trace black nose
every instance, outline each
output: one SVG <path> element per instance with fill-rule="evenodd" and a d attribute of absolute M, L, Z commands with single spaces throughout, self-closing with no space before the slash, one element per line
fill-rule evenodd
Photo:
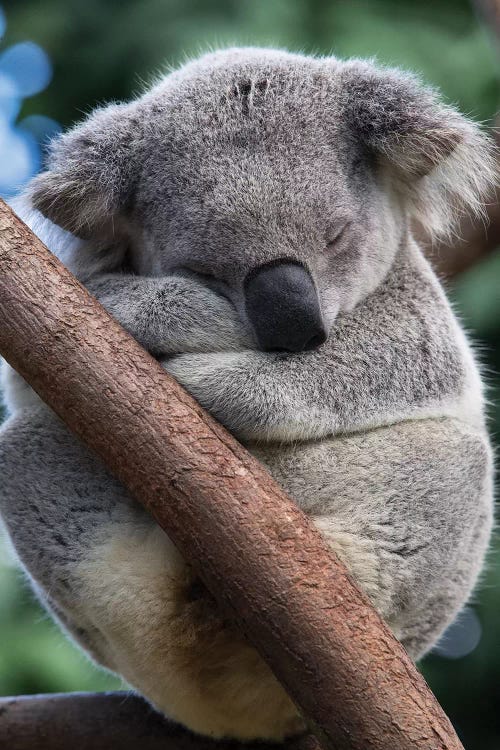
<path fill-rule="evenodd" d="M 245 287 L 246 311 L 257 337 L 260 346 L 264 351 L 279 350 L 298 352 L 317 348 L 326 340 L 327 335 L 322 318 L 317 292 L 312 279 L 307 270 L 300 265 L 286 261 L 262 266 L 251 273 L 247 279 Z"/>

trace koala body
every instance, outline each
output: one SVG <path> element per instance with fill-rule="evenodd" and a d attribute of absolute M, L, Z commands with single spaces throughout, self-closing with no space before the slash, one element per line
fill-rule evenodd
<path fill-rule="evenodd" d="M 480 572 L 492 525 L 492 459 L 485 425 L 481 381 L 468 343 L 435 276 L 411 233 L 414 219 L 433 232 L 445 231 L 459 207 L 477 208 L 494 175 L 489 144 L 477 127 L 408 75 L 360 61 L 314 58 L 271 50 L 235 49 L 207 55 L 168 75 L 137 101 L 103 108 L 54 143 L 48 171 L 36 177 L 17 210 L 121 324 L 258 457 L 320 529 L 414 659 L 427 652 L 467 600 Z M 0 432 L 0 511 L 14 547 L 38 594 L 65 629 L 99 664 L 118 673 L 167 715 L 200 733 L 221 737 L 280 739 L 302 730 L 302 718 L 259 655 L 218 612 L 215 604 L 162 530 L 14 372 L 4 367 L 4 391 L 11 415 Z"/>

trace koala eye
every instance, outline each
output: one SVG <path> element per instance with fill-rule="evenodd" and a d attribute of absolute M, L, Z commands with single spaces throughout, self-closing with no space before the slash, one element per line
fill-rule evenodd
<path fill-rule="evenodd" d="M 345 235 L 348 228 L 352 223 L 349 219 L 339 228 L 338 227 L 334 230 L 328 233 L 326 246 L 327 250 L 334 250 L 339 245 L 341 240 Z"/>

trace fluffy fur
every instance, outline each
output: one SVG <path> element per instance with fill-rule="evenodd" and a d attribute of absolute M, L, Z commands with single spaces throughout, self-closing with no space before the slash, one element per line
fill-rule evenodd
<path fill-rule="evenodd" d="M 460 209 L 477 210 L 494 174 L 491 147 L 479 128 L 406 73 L 378 68 L 371 62 L 313 58 L 271 50 L 234 49 L 207 55 L 166 76 L 136 101 L 102 108 L 54 143 L 48 171 L 36 178 L 16 209 L 122 324 L 208 409 L 254 452 L 321 530 L 414 658 L 427 652 L 466 601 L 481 569 L 492 523 L 492 460 L 485 424 L 481 382 L 471 351 L 438 282 L 410 233 L 415 217 L 432 233 L 447 231 Z M 0 510 L 15 548 L 39 595 L 69 633 L 102 665 L 119 673 L 168 715 L 197 731 L 219 737 L 282 739 L 303 727 L 296 710 L 259 656 L 218 613 L 216 606 L 171 543 L 123 489 L 11 370 L 4 368 L 5 397 L 12 415 L 0 432 Z M 245 304 L 245 281 L 258 267 L 285 259 L 302 265 L 313 279 L 329 339 L 319 349 L 295 354 L 259 351 Z"/>

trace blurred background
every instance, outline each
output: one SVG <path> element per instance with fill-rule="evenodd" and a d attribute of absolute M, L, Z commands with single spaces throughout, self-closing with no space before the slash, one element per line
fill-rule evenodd
<path fill-rule="evenodd" d="M 43 165 L 44 148 L 49 138 L 78 119 L 100 102 L 131 97 L 160 71 L 210 47 L 237 43 L 282 46 L 292 49 L 342 56 L 375 56 L 382 62 L 410 68 L 441 88 L 448 99 L 475 118 L 489 123 L 500 108 L 500 71 L 493 28 L 484 23 L 468 0 L 353 0 L 89 0 L 0 0 L 0 195 L 8 199 Z M 422 662 L 421 669 L 460 734 L 466 750 L 500 750 L 500 544 L 495 542 L 481 586 L 468 608 L 431 655 Z M 41 692 L 109 689 L 120 685 L 117 680 L 93 667 L 55 628 L 33 598 L 23 577 L 14 567 L 4 540 L 0 539 L 0 695 Z M 447 285 L 450 293 L 478 348 L 490 382 L 490 427 L 497 445 L 500 441 L 499 381 L 500 357 L 500 254 L 498 250 Z"/>

